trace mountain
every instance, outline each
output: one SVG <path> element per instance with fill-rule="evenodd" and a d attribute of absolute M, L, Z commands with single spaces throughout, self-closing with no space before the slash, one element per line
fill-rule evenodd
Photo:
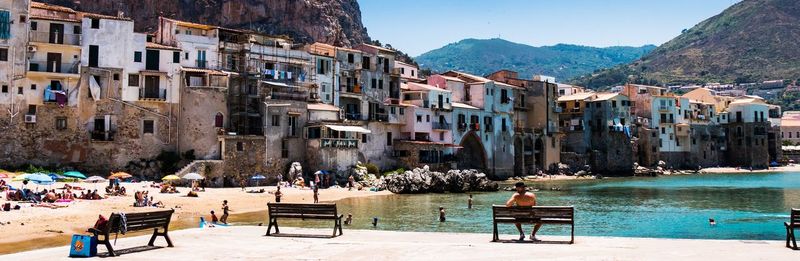
<path fill-rule="evenodd" d="M 357 0 L 306 0 L 302 1 L 290 0 L 124 0 L 36 0 L 42 2 L 69 7 L 77 10 L 116 16 L 120 10 L 127 17 L 134 18 L 137 31 L 151 32 L 155 30 L 159 16 L 167 17 L 192 22 L 242 29 L 249 29 L 272 35 L 288 35 L 298 42 L 307 43 L 316 41 L 345 46 L 350 46 L 371 41 L 362 23 L 360 10 Z"/>
<path fill-rule="evenodd" d="M 652 52 L 638 60 L 626 65 L 600 71 L 574 80 L 573 83 L 589 87 L 598 87 L 622 84 L 629 81 L 639 83 L 666 84 L 717 82 L 747 82 L 776 79 L 798 79 L 800 75 L 800 10 L 800 1 L 792 0 L 745 0 L 730 7 L 719 14 L 710 18 L 683 32 L 679 36 L 660 46 Z"/>
<path fill-rule="evenodd" d="M 600 69 L 630 62 L 641 57 L 656 47 L 649 45 L 638 47 L 612 47 L 602 48 L 562 44 L 551 46 L 535 47 L 496 38 L 494 39 L 465 39 L 425 53 L 415 58 L 416 62 L 422 67 L 440 72 L 450 70 L 457 70 L 480 75 L 485 75 L 501 69 L 508 69 L 516 71 L 521 75 L 529 77 L 535 74 L 554 76 L 558 79 L 568 79 Z"/>

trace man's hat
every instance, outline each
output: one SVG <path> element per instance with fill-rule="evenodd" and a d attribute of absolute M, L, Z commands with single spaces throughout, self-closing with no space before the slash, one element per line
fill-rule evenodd
<path fill-rule="evenodd" d="M 515 187 L 526 187 L 526 186 L 524 182 L 517 182 L 515 185 Z"/>

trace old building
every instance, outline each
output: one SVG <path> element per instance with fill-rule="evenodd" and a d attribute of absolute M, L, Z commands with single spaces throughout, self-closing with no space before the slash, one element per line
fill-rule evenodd
<path fill-rule="evenodd" d="M 589 164 L 593 172 L 608 175 L 632 175 L 634 158 L 634 142 L 633 135 L 637 132 L 632 122 L 630 111 L 631 103 L 627 96 L 617 93 L 599 93 L 587 104 L 585 118 L 588 123 L 589 143 Z"/>
<path fill-rule="evenodd" d="M 557 127 L 558 121 L 557 92 L 557 86 L 552 79 L 540 76 L 535 76 L 530 79 L 521 79 L 516 71 L 502 70 L 486 76 L 490 79 L 520 87 L 522 87 L 513 91 L 514 101 L 513 125 L 515 126 L 514 137 L 514 147 L 515 151 L 514 174 L 518 176 L 535 174 L 541 171 L 546 171 L 560 162 L 561 145 L 560 140 L 560 133 Z"/>
<path fill-rule="evenodd" d="M 21 112 L 25 110 L 26 98 L 25 100 L 24 90 L 28 87 L 24 79 L 26 71 L 27 61 L 30 17 L 29 10 L 31 4 L 29 0 L 13 0 L 0 2 L 0 106 L 11 115 L 2 118 L 13 120 L 15 115 L 21 115 Z M 23 95 L 18 92 L 20 88 L 23 89 Z"/>
<path fill-rule="evenodd" d="M 770 158 L 768 140 L 768 132 L 770 128 L 769 115 L 769 107 L 763 99 L 756 97 L 742 97 L 731 102 L 728 107 L 727 111 L 729 122 L 726 127 L 727 129 L 728 146 L 726 154 L 726 158 L 728 163 L 733 166 L 756 168 L 767 168 L 770 162 Z"/>

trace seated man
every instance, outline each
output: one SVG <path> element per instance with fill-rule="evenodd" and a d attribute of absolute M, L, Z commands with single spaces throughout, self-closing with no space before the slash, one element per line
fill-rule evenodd
<path fill-rule="evenodd" d="M 516 193 L 507 201 L 506 206 L 510 207 L 514 206 L 523 207 L 530 207 L 536 205 L 536 197 L 534 193 L 527 192 L 525 182 L 517 182 L 515 185 Z M 541 227 L 542 223 L 536 223 L 534 227 L 530 238 L 534 241 L 539 241 L 535 236 L 538 231 Z M 525 240 L 525 235 L 523 231 L 520 223 L 515 223 L 516 227 L 520 234 L 520 241 Z"/>

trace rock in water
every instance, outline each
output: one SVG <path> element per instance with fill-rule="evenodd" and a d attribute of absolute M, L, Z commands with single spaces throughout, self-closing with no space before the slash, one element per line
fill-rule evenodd
<path fill-rule="evenodd" d="M 399 174 L 392 175 L 384 178 L 382 183 L 386 189 L 394 193 L 401 194 L 430 193 L 442 193 L 446 192 L 461 193 L 472 191 L 497 191 L 499 188 L 498 184 L 488 179 L 486 175 L 475 170 L 451 170 L 446 173 L 431 171 L 427 168 L 418 168 Z"/>

